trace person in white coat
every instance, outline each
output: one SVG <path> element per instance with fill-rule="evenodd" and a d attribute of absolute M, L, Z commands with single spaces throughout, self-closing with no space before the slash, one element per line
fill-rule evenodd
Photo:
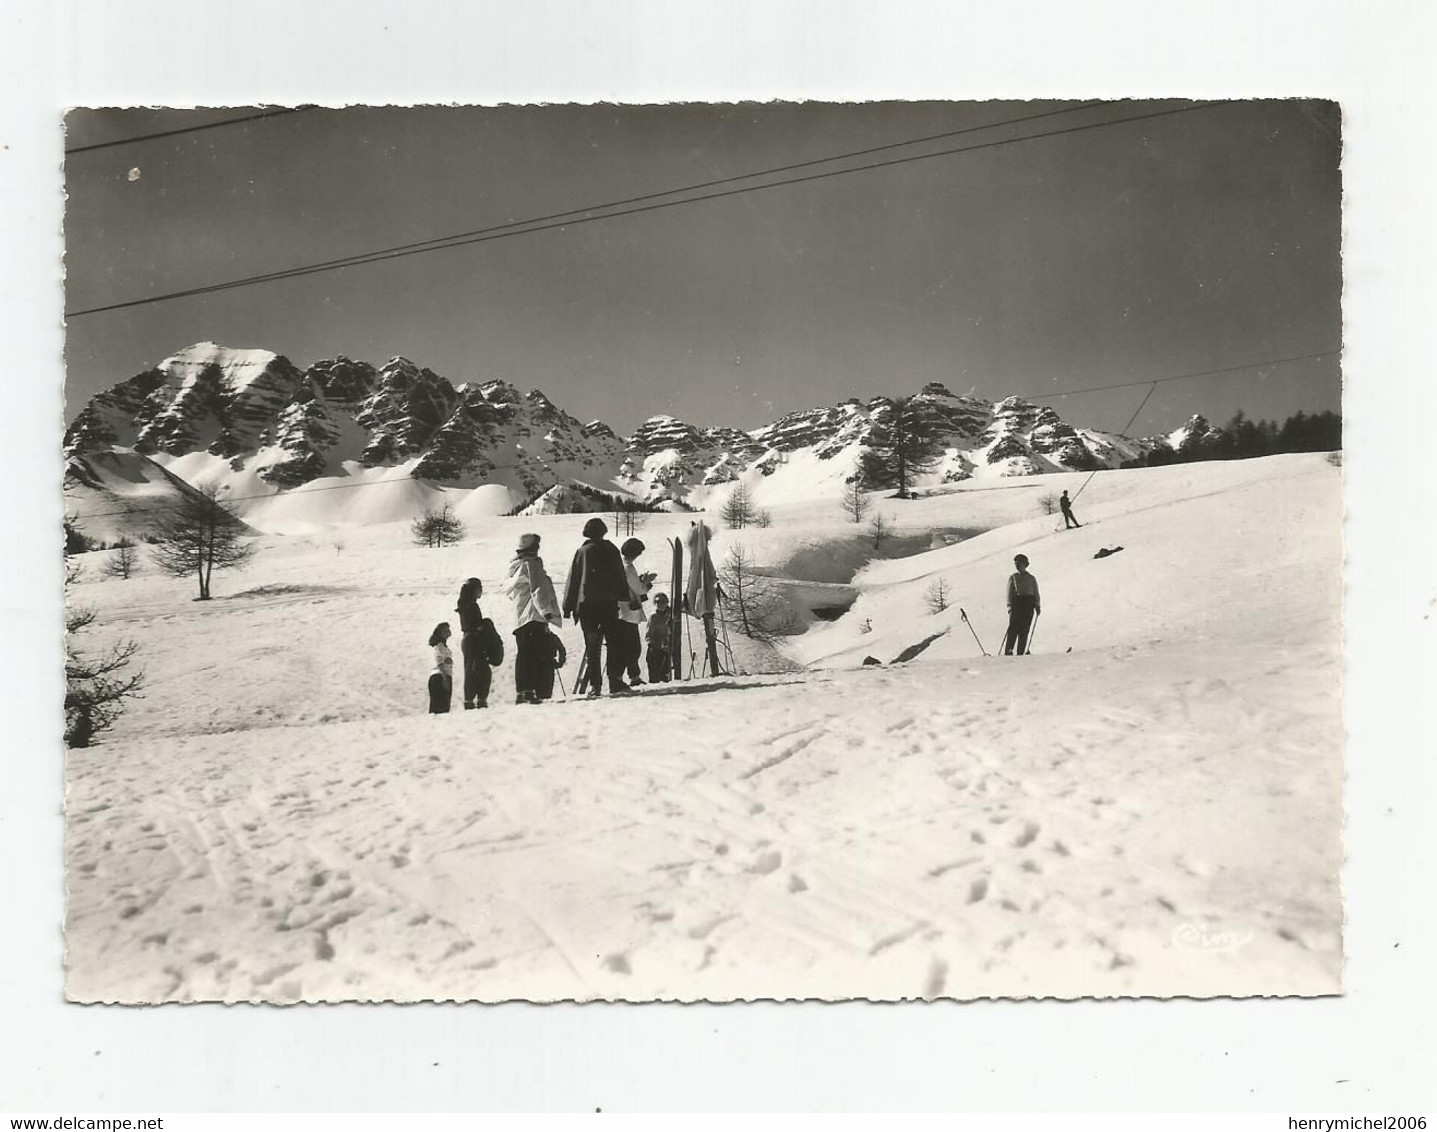
<path fill-rule="evenodd" d="M 545 640 L 548 625 L 561 625 L 562 615 L 553 584 L 539 555 L 540 537 L 533 532 L 521 535 L 502 590 L 511 598 L 515 612 L 516 659 L 515 664 L 516 703 L 541 703 L 539 694 L 544 666 L 551 663 L 552 650 Z"/>
<path fill-rule="evenodd" d="M 642 540 L 630 537 L 620 547 L 629 589 L 629 601 L 619 603 L 620 638 L 624 645 L 624 664 L 630 686 L 644 684 L 640 674 L 642 647 L 640 626 L 648 619 L 643 607 L 656 576 L 653 572 L 639 574 L 634 561 L 646 550 Z"/>

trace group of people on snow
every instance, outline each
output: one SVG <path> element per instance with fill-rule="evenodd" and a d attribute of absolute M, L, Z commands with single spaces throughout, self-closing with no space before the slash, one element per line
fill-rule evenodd
<path fill-rule="evenodd" d="M 516 623 L 514 673 L 517 704 L 538 704 L 552 697 L 556 674 L 567 662 L 566 650 L 554 628 L 570 617 L 582 628 L 585 651 L 578 694 L 602 695 L 606 677 L 609 695 L 627 694 L 644 681 L 640 675 L 641 626 L 646 625 L 649 682 L 662 682 L 671 679 L 671 612 L 667 594 L 655 594 L 652 615 L 644 610 L 656 576 L 653 572 L 640 573 L 635 563 L 646 548 L 640 539 L 628 538 L 620 548 L 607 539 L 608 527 L 600 517 L 591 517 L 583 528 L 584 541 L 572 559 L 562 603 L 540 556 L 540 535 L 531 532 L 521 535 L 501 590 L 512 603 Z M 494 668 L 504 662 L 504 640 L 477 604 L 484 590 L 480 579 L 471 577 L 462 584 L 456 609 L 460 622 L 464 709 L 487 708 Z M 430 713 L 448 713 L 452 702 L 454 674 L 450 624 L 442 621 L 428 639 L 436 662 L 429 679 Z"/>
<path fill-rule="evenodd" d="M 639 673 L 646 643 L 648 682 L 664 682 L 673 678 L 672 611 L 668 594 L 654 594 L 652 614 L 645 609 L 657 575 L 639 571 L 635 563 L 646 547 L 633 536 L 618 547 L 608 539 L 606 522 L 595 515 L 583 525 L 583 542 L 573 556 L 561 602 L 540 555 L 540 535 L 522 533 L 501 590 L 512 603 L 516 622 L 514 672 L 517 704 L 538 704 L 552 697 L 556 673 L 568 662 L 564 643 L 553 630 L 569 617 L 582 628 L 585 653 L 575 693 L 602 696 L 605 682 L 610 695 L 621 695 L 646 682 Z M 462 584 L 456 608 L 460 622 L 464 709 L 487 708 L 494 668 L 502 664 L 506 647 L 492 620 L 483 615 L 478 602 L 484 590 L 480 578 L 470 577 Z M 1009 620 L 1003 647 L 1004 655 L 1027 654 L 1034 619 L 1042 613 L 1038 579 L 1028 571 L 1029 559 L 1021 553 L 1014 557 L 1015 571 L 1008 579 L 1006 597 Z M 436 662 L 428 683 L 431 714 L 450 711 L 455 676 L 450 623 L 441 622 L 428 639 Z M 1065 491 L 1061 503 L 1065 519 L 1078 526 Z"/>

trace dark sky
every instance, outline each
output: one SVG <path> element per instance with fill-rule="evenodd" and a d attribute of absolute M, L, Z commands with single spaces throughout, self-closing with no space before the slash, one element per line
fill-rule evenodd
<path fill-rule="evenodd" d="M 302 365 L 341 353 L 379 363 L 399 353 L 456 381 L 496 378 L 543 390 L 568 412 L 628 430 L 653 413 L 750 429 L 792 409 L 914 390 L 930 379 L 992 399 L 1015 393 L 1050 401 L 1073 423 L 1117 430 L 1138 406 L 1144 388 L 1055 398 L 1068 390 L 1328 351 L 1340 345 L 1340 115 L 1331 102 L 1260 101 L 1205 106 L 1187 113 L 926 160 L 270 284 L 73 318 L 67 330 L 69 416 L 93 393 L 198 340 L 276 350 Z M 1060 108 L 1056 101 L 302 110 L 295 114 L 74 154 L 67 158 L 67 308 L 78 310 Z M 1337 358 L 1161 385 L 1130 431 L 1140 434 L 1174 427 L 1191 414 L 1277 416 L 1341 406 Z M 69 148 L 243 115 L 229 111 L 78 110 L 67 117 Z M 857 164 L 1184 106 L 1178 102 L 1120 102 L 839 163 Z"/>

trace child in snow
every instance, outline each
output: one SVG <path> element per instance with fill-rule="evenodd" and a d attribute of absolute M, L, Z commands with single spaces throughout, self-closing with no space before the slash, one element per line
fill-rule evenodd
<path fill-rule="evenodd" d="M 442 622 L 435 627 L 428 641 L 434 652 L 435 667 L 428 680 L 429 713 L 448 713 L 451 707 L 453 684 L 453 656 L 447 643 L 451 634 L 449 622 Z"/>
<path fill-rule="evenodd" d="M 503 642 L 490 619 L 483 616 L 477 600 L 483 593 L 482 582 L 475 576 L 463 582 L 456 607 L 461 623 L 461 652 L 464 662 L 464 709 L 486 708 L 492 678 L 491 666 L 503 663 Z"/>
<path fill-rule="evenodd" d="M 639 575 L 634 562 L 646 549 L 641 539 L 631 537 L 622 544 L 621 551 L 629 591 L 628 600 L 619 602 L 619 636 L 624 654 L 624 665 L 631 686 L 643 684 L 639 666 L 642 650 L 639 628 L 647 619 L 643 606 L 656 575 L 652 572 Z"/>
<path fill-rule="evenodd" d="M 1021 553 L 1014 557 L 1016 572 L 1009 577 L 1007 591 L 1007 603 L 1010 619 L 1004 643 L 1004 655 L 1013 655 L 1015 644 L 1018 656 L 1026 654 L 1029 634 L 1035 615 L 1040 615 L 1042 607 L 1037 579 L 1028 572 L 1029 559 Z"/>
<path fill-rule="evenodd" d="M 551 580 L 539 555 L 540 535 L 526 532 L 520 537 L 504 588 L 514 604 L 516 620 L 515 684 L 518 704 L 536 704 L 541 700 L 539 690 L 545 668 L 551 668 L 552 650 L 545 644 L 550 624 L 559 624 L 562 620 L 559 603 Z"/>
<path fill-rule="evenodd" d="M 667 682 L 671 679 L 672 659 L 671 651 L 672 615 L 667 594 L 659 593 L 654 597 L 654 612 L 648 623 L 646 635 L 649 682 Z"/>
<path fill-rule="evenodd" d="M 552 698 L 556 673 L 567 664 L 567 654 L 561 638 L 546 624 L 540 641 L 541 651 L 541 659 L 537 675 L 537 694 L 539 702 Z"/>

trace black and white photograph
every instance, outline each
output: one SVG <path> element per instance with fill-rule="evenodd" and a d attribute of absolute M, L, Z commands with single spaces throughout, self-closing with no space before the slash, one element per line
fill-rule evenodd
<path fill-rule="evenodd" d="M 78 1003 L 920 1000 L 1341 995 L 1343 988 L 1343 117 L 1337 102 L 1311 98 L 1150 99 L 73 108 L 64 116 L 65 995 Z"/>

